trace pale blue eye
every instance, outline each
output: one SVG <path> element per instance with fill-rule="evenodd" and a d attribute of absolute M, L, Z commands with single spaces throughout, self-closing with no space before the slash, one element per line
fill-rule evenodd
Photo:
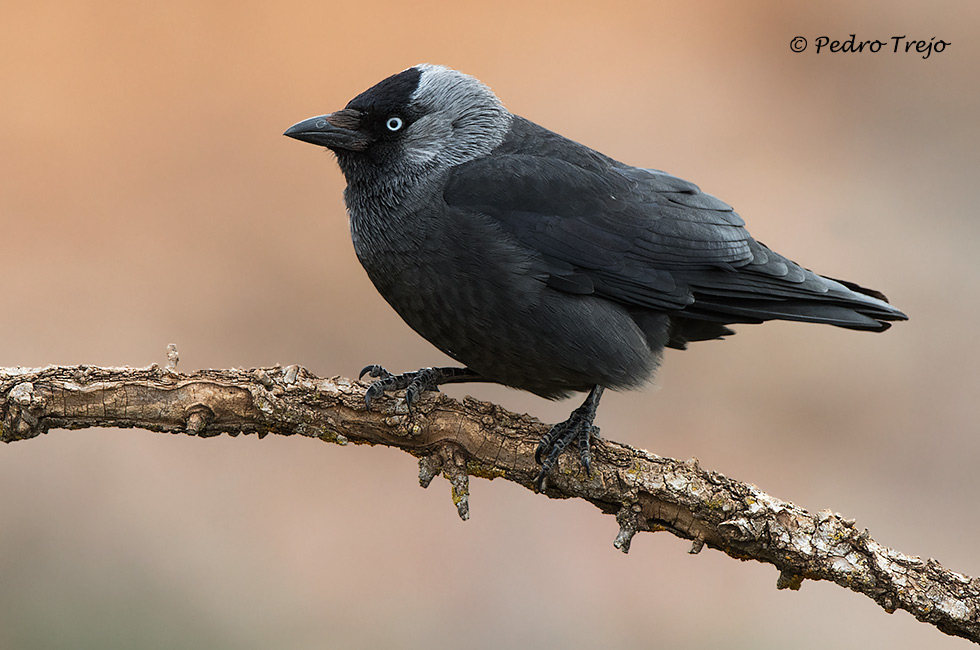
<path fill-rule="evenodd" d="M 386 126 L 389 131 L 396 132 L 402 128 L 404 124 L 403 120 L 400 117 L 394 116 L 387 119 Z"/>

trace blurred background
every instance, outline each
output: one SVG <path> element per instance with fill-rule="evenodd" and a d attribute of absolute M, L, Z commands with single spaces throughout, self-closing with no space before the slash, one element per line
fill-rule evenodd
<path fill-rule="evenodd" d="M 655 384 L 645 391 L 606 395 L 598 420 L 604 435 L 669 457 L 688 458 L 811 510 L 828 508 L 853 518 L 883 544 L 979 575 L 980 350 L 975 331 L 980 311 L 978 4 L 895 2 L 512 2 L 76 2 L 39 0 L 0 6 L 0 243 L 4 310 L 0 325 L 0 366 L 63 364 L 142 365 L 165 362 L 167 342 L 179 345 L 182 370 L 298 363 L 323 376 L 354 375 L 367 362 L 402 371 L 448 361 L 405 326 L 376 293 L 353 255 L 342 198 L 343 180 L 330 153 L 280 136 L 293 122 L 336 109 L 383 77 L 420 62 L 446 63 L 488 82 L 512 111 L 629 163 L 668 170 L 735 206 L 756 238 L 814 270 L 880 289 L 912 317 L 881 336 L 789 322 L 739 327 L 738 337 L 669 353 Z M 889 617 L 869 599 L 827 583 L 805 582 L 800 592 L 777 591 L 773 566 L 736 562 L 714 550 L 688 556 L 689 544 L 665 534 L 637 536 L 627 557 L 612 548 L 617 524 L 584 502 L 555 502 L 506 482 L 473 480 L 470 522 L 459 522 L 444 479 L 419 490 L 415 459 L 386 448 L 344 448 L 292 437 L 195 439 L 130 430 L 61 431 L 0 448 L 0 648 L 704 648 L 966 648 L 901 611 Z M 576 406 L 476 384 L 455 389 L 555 423 Z M 847 38 L 886 40 L 880 54 L 813 53 L 816 37 Z M 952 43 L 929 57 L 888 51 L 895 35 Z M 790 51 L 795 36 L 809 39 L 807 52 Z"/>

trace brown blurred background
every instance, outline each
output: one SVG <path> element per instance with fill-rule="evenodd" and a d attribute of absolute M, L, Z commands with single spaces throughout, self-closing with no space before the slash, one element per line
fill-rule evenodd
<path fill-rule="evenodd" d="M 809 509 L 829 508 L 854 518 L 884 544 L 980 575 L 980 425 L 978 226 L 980 138 L 976 3 L 628 2 L 498 3 L 72 2 L 39 0 L 0 7 L 0 221 L 3 317 L 0 321 L 0 366 L 62 364 L 143 365 L 164 361 L 167 342 L 179 344 L 182 369 L 299 363 L 322 375 L 353 375 L 367 362 L 405 370 L 447 361 L 406 327 L 375 292 L 353 256 L 342 199 L 343 180 L 330 154 L 280 135 L 299 119 L 333 110 L 379 79 L 421 61 L 444 63 L 487 81 L 511 110 L 627 162 L 671 171 L 736 206 L 757 238 L 813 269 L 881 289 L 913 319 L 880 336 L 789 322 L 740 327 L 736 338 L 669 353 L 655 385 L 646 391 L 607 395 L 598 422 L 609 437 L 721 471 Z M 869 600 L 830 584 L 807 582 L 799 593 L 776 591 L 774 567 L 735 561 L 711 550 L 690 557 L 687 543 L 664 534 L 638 536 L 628 557 L 612 549 L 616 523 L 585 503 L 555 502 L 504 482 L 473 481 L 471 521 L 459 522 L 444 479 L 421 491 L 412 457 L 382 448 L 342 448 L 299 439 L 195 439 L 136 431 L 61 431 L 0 449 L 0 648 L 704 648 L 966 648 L 901 611 L 890 617 Z M 952 42 L 941 54 L 813 54 L 816 36 L 849 37 L 861 40 L 901 35 Z M 554 422 L 573 408 L 493 386 L 456 388 Z M 811 41 L 802 55 L 788 47 L 797 34 Z"/>

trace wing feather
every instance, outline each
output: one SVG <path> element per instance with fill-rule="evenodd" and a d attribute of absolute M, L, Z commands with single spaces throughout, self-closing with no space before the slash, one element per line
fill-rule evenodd
<path fill-rule="evenodd" d="M 887 321 L 906 317 L 886 303 L 880 293 L 815 275 L 753 239 L 732 207 L 689 182 L 661 171 L 630 167 L 517 117 L 512 135 L 492 155 L 460 165 L 450 170 L 443 196 L 450 207 L 487 216 L 543 261 L 547 286 L 572 294 L 594 294 L 634 307 L 684 313 L 684 317 L 725 323 L 754 322 L 770 319 L 807 320 L 860 329 L 885 329 Z"/>

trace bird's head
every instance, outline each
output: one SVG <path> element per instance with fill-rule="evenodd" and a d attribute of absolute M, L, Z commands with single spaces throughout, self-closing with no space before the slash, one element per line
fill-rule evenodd
<path fill-rule="evenodd" d="M 489 88 L 475 78 L 442 66 L 421 64 L 389 77 L 352 99 L 343 110 L 305 120 L 290 127 L 284 135 L 333 150 L 349 182 L 360 173 L 407 174 L 417 177 L 430 171 L 450 167 L 487 154 L 501 142 L 509 127 L 512 117 Z"/>

